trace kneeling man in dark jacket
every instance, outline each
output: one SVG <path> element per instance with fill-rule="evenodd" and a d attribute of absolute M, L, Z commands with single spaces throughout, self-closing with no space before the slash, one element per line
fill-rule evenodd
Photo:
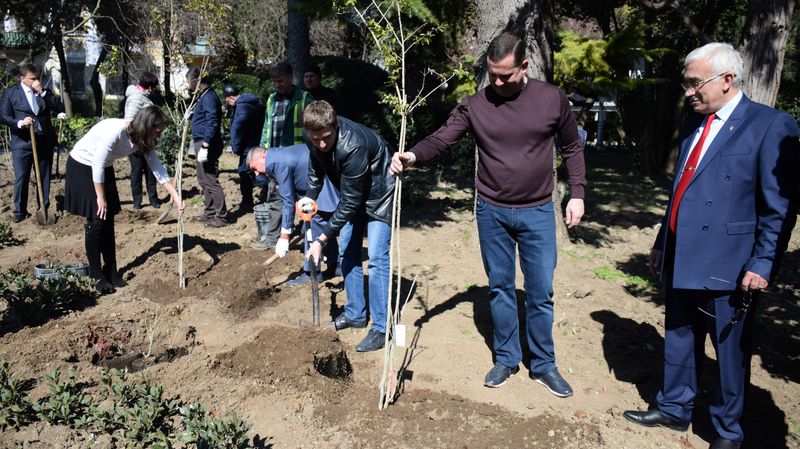
<path fill-rule="evenodd" d="M 344 248 L 341 264 L 347 298 L 344 312 L 333 320 L 337 330 L 349 327 L 365 327 L 367 323 L 367 303 L 365 299 L 363 272 L 361 262 L 361 250 L 364 234 L 368 234 L 369 314 L 373 323 L 367 335 L 356 347 L 358 352 L 376 351 L 384 346 L 386 327 L 386 314 L 390 268 L 389 260 L 393 193 L 395 178 L 389 174 L 392 150 L 383 138 L 367 127 L 336 115 L 332 106 L 323 100 L 308 104 L 303 114 L 304 139 L 310 151 L 310 162 L 308 170 L 307 197 L 300 200 L 300 207 L 307 207 L 319 196 L 325 175 L 340 192 L 340 200 L 326 227 L 309 249 L 308 257 L 317 263 L 328 240 L 339 235 L 339 245 Z"/>

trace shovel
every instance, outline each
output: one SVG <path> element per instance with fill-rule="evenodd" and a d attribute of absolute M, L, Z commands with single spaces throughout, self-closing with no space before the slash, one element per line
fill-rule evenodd
<path fill-rule="evenodd" d="M 320 326 L 319 297 L 319 291 L 317 279 L 317 273 L 316 264 L 312 259 L 310 262 L 310 266 L 312 297 L 312 324 L 315 328 Z M 317 211 L 317 206 L 316 202 L 312 202 L 312 210 L 309 212 L 302 211 L 298 201 L 296 204 L 296 214 L 304 221 L 305 234 L 308 247 L 310 247 L 313 241 L 311 227 L 311 220 Z"/>
<path fill-rule="evenodd" d="M 31 140 L 34 159 L 34 165 L 37 184 L 37 192 L 39 204 L 35 215 L 37 223 L 41 226 L 52 225 L 55 221 L 55 216 L 53 215 L 48 216 L 44 207 L 44 203 L 43 190 L 41 178 L 35 133 L 33 124 L 31 124 L 30 129 Z"/>

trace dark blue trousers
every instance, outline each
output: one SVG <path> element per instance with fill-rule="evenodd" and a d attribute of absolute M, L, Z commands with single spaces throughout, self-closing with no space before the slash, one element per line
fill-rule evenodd
<path fill-rule="evenodd" d="M 697 374 L 703 360 L 706 335 L 710 336 L 717 355 L 719 370 L 717 391 L 712 400 L 710 411 L 712 423 L 720 437 L 735 441 L 743 441 L 744 437 L 740 422 L 744 409 L 744 400 L 748 379 L 751 352 L 750 343 L 750 328 L 752 324 L 752 311 L 756 305 L 751 304 L 749 313 L 737 323 L 732 323 L 732 319 L 742 304 L 742 293 L 738 291 L 720 291 L 686 290 L 667 288 L 665 310 L 664 384 L 656 399 L 658 409 L 678 422 L 685 423 L 691 422 L 697 388 Z M 668 245 L 665 261 L 666 267 L 671 267 L 673 262 Z M 671 276 L 667 275 L 668 286 L 672 284 Z"/>
<path fill-rule="evenodd" d="M 32 151 L 28 150 L 12 150 L 12 163 L 15 175 L 15 179 L 13 191 L 14 212 L 14 216 L 20 218 L 27 216 L 27 207 L 30 181 L 30 177 L 36 175 L 33 173 L 33 165 L 34 159 Z M 39 170 L 41 175 L 44 203 L 45 208 L 49 207 L 50 175 L 53 156 L 53 148 L 45 145 L 38 147 Z M 34 191 L 34 196 L 36 196 L 38 205 L 38 196 Z"/>

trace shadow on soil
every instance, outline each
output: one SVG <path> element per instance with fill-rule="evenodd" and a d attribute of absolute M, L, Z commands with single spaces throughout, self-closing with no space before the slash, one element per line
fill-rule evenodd
<path fill-rule="evenodd" d="M 480 287 L 472 287 L 429 309 L 423 304 L 425 312 L 414 324 L 420 331 L 424 325 L 437 316 L 452 310 L 461 303 L 466 302 L 472 303 L 472 317 L 476 328 L 484 340 L 488 350 L 492 353 L 492 359 L 494 363 L 493 338 L 493 324 L 489 301 L 489 286 Z M 526 329 L 525 304 L 525 292 L 518 289 L 516 293 L 517 310 L 519 330 L 519 343 L 523 355 L 522 364 L 529 368 L 531 359 L 529 347 L 524 329 Z"/>
<path fill-rule="evenodd" d="M 199 245 L 213 260 L 212 266 L 217 264 L 222 254 L 241 248 L 240 245 L 233 243 L 222 243 L 201 237 L 184 234 L 184 253 Z M 161 252 L 168 254 L 175 254 L 178 250 L 175 238 L 169 237 L 160 240 L 129 263 L 119 269 L 120 275 L 126 272 L 142 265 L 151 257 Z"/>
<path fill-rule="evenodd" d="M 591 312 L 591 317 L 603 326 L 603 339 L 602 344 L 608 369 L 613 372 L 617 380 L 635 385 L 641 398 L 648 403 L 648 409 L 656 407 L 655 398 L 663 379 L 663 355 L 664 341 L 656 328 L 648 323 L 638 323 L 633 320 L 621 317 L 614 312 L 607 310 Z M 754 385 L 750 385 L 747 395 L 743 424 L 747 437 L 743 448 L 787 448 L 786 440 L 789 431 L 786 421 L 785 413 L 778 408 L 770 392 Z M 692 432 L 709 442 L 716 438 L 716 432 L 712 426 L 709 407 L 715 400 L 718 371 L 717 362 L 704 355 L 698 370 L 698 389 L 692 423 Z"/>
<path fill-rule="evenodd" d="M 646 177 L 638 173 L 629 155 L 610 151 L 585 151 L 588 186 L 586 193 L 586 213 L 582 220 L 584 224 L 570 231 L 570 239 L 574 242 L 581 242 L 594 247 L 602 247 L 614 243 L 609 229 L 613 227 L 624 228 L 636 227 L 649 228 L 661 222 L 671 186 L 671 180 L 665 177 L 657 178 Z"/>

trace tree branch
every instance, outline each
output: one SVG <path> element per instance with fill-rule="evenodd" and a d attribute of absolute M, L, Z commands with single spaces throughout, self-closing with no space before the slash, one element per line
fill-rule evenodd
<path fill-rule="evenodd" d="M 690 32 L 704 43 L 712 42 L 712 39 L 707 35 L 694 22 L 689 14 L 682 7 L 680 0 L 664 0 L 660 2 L 656 2 L 649 0 L 639 0 L 642 5 L 651 10 L 658 12 L 666 8 L 670 8 L 678 15 L 681 20 L 687 27 Z"/>

